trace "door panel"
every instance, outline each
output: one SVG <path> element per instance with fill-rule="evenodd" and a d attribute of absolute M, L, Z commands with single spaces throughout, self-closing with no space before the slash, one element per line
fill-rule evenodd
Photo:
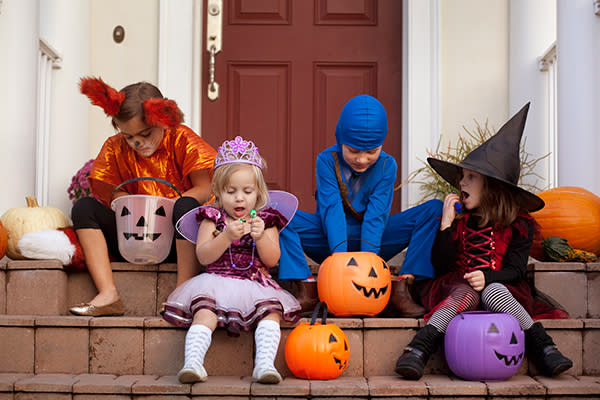
<path fill-rule="evenodd" d="M 315 63 L 315 86 L 314 93 L 315 98 L 314 107 L 315 123 L 313 131 L 314 135 L 313 140 L 314 162 L 318 153 L 325 148 L 336 143 L 334 135 L 341 107 L 346 101 L 358 93 L 376 93 L 376 63 L 361 63 Z"/>
<path fill-rule="evenodd" d="M 394 156 L 400 165 L 401 145 L 401 79 L 402 75 L 401 22 L 401 0 L 224 0 L 222 51 L 216 55 L 215 77 L 220 86 L 220 97 L 214 101 L 203 98 L 202 121 L 202 135 L 215 148 L 225 140 L 240 135 L 255 142 L 268 164 L 265 175 L 270 188 L 290 191 L 299 197 L 301 209 L 313 212 L 315 184 L 314 174 L 316 155 L 326 147 L 335 143 L 335 127 L 342 107 L 349 98 L 364 93 L 377 97 L 388 110 L 389 132 L 383 149 Z M 203 88 L 207 88 L 209 76 L 208 68 L 204 68 Z M 400 199 L 395 199 L 393 209 L 400 210 Z M 205 51 L 204 65 L 208 65 L 208 55 Z"/>
<path fill-rule="evenodd" d="M 376 0 L 317 0 L 315 10 L 315 24 L 320 25 L 377 25 L 377 4 Z"/>
<path fill-rule="evenodd" d="M 259 146 L 261 154 L 266 160 L 269 173 L 265 174 L 266 180 L 269 188 L 286 190 L 289 186 L 289 165 L 286 161 L 289 157 L 289 103 L 290 95 L 289 74 L 290 64 L 262 63 L 231 63 L 228 67 L 229 76 L 228 83 L 228 97 L 230 105 L 227 107 L 229 116 L 226 120 L 228 124 L 226 132 L 233 132 L 226 136 L 221 136 L 219 142 L 237 135 L 254 141 Z M 263 133 L 276 133 L 265 137 Z M 257 94 L 260 100 L 257 102 Z"/>
<path fill-rule="evenodd" d="M 230 24 L 236 24 L 249 25 L 290 24 L 291 8 L 290 6 L 291 0 L 261 0 L 234 0 L 229 2 L 230 6 L 228 17 Z"/>

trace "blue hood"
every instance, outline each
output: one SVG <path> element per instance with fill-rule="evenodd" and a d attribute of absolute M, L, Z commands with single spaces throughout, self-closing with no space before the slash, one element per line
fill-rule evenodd
<path fill-rule="evenodd" d="M 349 100 L 342 110 L 336 128 L 336 138 L 338 145 L 338 151 L 341 151 L 341 145 L 345 144 L 358 150 L 369 150 L 383 145 L 388 130 L 387 125 L 387 117 L 385 109 L 381 103 L 373 97 L 368 95 L 359 95 Z"/>

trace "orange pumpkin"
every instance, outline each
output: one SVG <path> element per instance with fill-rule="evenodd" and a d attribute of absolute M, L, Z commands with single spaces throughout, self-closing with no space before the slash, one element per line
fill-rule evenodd
<path fill-rule="evenodd" d="M 312 379 L 335 379 L 346 369 L 350 355 L 350 351 L 347 338 L 343 331 L 336 324 L 326 323 L 327 313 L 327 308 L 324 303 L 320 303 L 315 307 L 310 324 L 302 323 L 292 330 L 287 339 L 285 347 L 285 359 L 290 370 L 297 378 Z M 321 324 L 315 321 L 322 306 L 323 314 Z"/>
<path fill-rule="evenodd" d="M 6 253 L 7 249 L 8 239 L 7 232 L 3 225 L 1 221 L 0 222 L 0 259 L 3 258 Z"/>
<path fill-rule="evenodd" d="M 541 239 L 534 240 L 530 254 L 537 259 L 544 259 L 541 240 L 554 236 L 566 239 L 573 248 L 588 251 L 600 255 L 600 197 L 585 189 L 578 187 L 571 187 L 565 186 L 543 191 L 537 194 L 545 203 L 545 207 L 531 214 L 541 227 Z"/>
<path fill-rule="evenodd" d="M 374 316 L 383 310 L 389 301 L 391 289 L 391 277 L 390 270 L 385 261 L 376 254 L 371 252 L 339 252 L 331 255 L 320 266 L 317 279 L 319 298 L 326 303 L 330 311 L 337 316 Z"/>

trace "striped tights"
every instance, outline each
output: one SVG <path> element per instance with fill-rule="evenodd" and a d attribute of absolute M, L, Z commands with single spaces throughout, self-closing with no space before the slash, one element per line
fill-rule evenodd
<path fill-rule="evenodd" d="M 533 324 L 532 318 L 518 301 L 514 298 L 505 285 L 498 283 L 491 283 L 484 288 L 480 293 L 471 288 L 469 285 L 458 285 L 442 303 L 441 307 L 432 315 L 428 323 L 432 325 L 440 332 L 444 333 L 452 319 L 461 312 L 466 311 L 477 310 L 480 300 L 484 309 L 493 312 L 502 312 L 507 313 L 515 317 L 520 323 L 521 329 L 526 330 L 530 328 Z"/>

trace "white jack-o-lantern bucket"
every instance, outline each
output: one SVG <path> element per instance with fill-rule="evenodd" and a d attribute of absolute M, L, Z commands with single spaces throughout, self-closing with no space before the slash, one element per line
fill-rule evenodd
<path fill-rule="evenodd" d="M 149 195 L 126 195 L 114 199 L 111 203 L 111 208 L 115 212 L 119 250 L 121 254 L 127 261 L 137 264 L 158 264 L 166 259 L 170 252 L 174 234 L 174 227 L 172 221 L 173 208 L 175 199 Z M 141 177 L 128 180 L 116 187 L 115 191 L 126 184 L 140 180 L 154 180 L 169 185 L 181 196 L 180 192 L 170 183 L 160 179 L 148 177 Z"/>

